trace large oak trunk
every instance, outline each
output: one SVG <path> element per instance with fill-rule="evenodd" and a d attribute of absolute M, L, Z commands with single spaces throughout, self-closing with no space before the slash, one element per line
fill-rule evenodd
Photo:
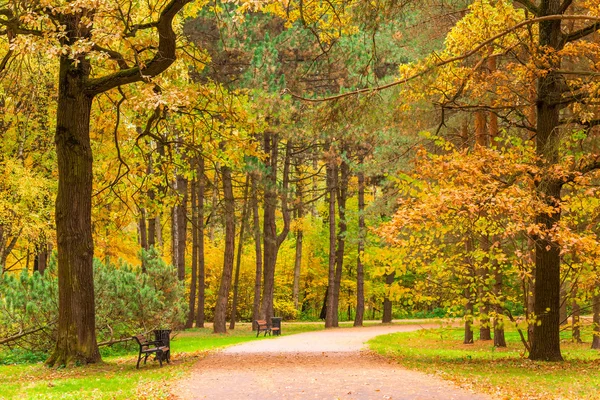
<path fill-rule="evenodd" d="M 562 94 L 562 76 L 556 71 L 562 67 L 558 56 L 550 63 L 547 73 L 540 75 L 537 84 L 537 119 L 536 152 L 540 158 L 541 176 L 536 188 L 539 199 L 555 210 L 550 214 L 540 212 L 534 221 L 540 226 L 544 233 L 534 238 L 535 242 L 535 301 L 534 308 L 536 323 L 533 328 L 533 334 L 531 350 L 529 357 L 531 360 L 562 361 L 559 332 L 560 328 L 560 246 L 552 237 L 550 232 L 560 219 L 561 182 L 552 176 L 552 167 L 558 163 L 560 106 L 557 101 Z M 551 48 L 559 51 L 562 46 L 561 20 L 539 22 L 539 48 Z M 542 0 L 540 4 L 540 16 L 561 14 L 561 0 Z"/>
<path fill-rule="evenodd" d="M 91 228 L 91 202 L 93 177 L 92 170 L 93 160 L 89 132 L 90 114 L 93 97 L 84 93 L 84 83 L 89 73 L 89 67 L 85 61 L 81 61 L 78 66 L 65 55 L 60 62 L 58 105 L 57 110 L 57 122 L 55 139 L 57 154 L 59 179 L 56 203 L 56 224 L 58 251 L 59 313 L 56 346 L 51 356 L 47 361 L 47 365 L 66 365 L 98 362 L 101 358 L 97 346 L 95 330 L 95 306 L 93 272 L 93 244 Z"/>

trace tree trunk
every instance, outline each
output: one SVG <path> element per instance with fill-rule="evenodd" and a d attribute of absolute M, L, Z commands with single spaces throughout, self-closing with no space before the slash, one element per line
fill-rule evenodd
<path fill-rule="evenodd" d="M 478 294 L 480 321 L 479 340 L 492 340 L 491 333 L 491 328 L 489 314 L 489 298 L 488 300 L 489 292 L 488 286 L 489 272 L 489 257 L 486 256 L 477 271 L 479 279 Z M 489 254 L 490 246 L 490 242 L 489 237 L 483 237 L 480 242 L 483 251 Z"/>
<path fill-rule="evenodd" d="M 348 164 L 343 159 L 339 168 L 340 173 L 339 177 L 337 193 L 338 205 L 338 214 L 339 218 L 338 225 L 337 248 L 336 253 L 336 265 L 334 287 L 334 295 L 333 304 L 334 310 L 339 310 L 339 303 L 341 284 L 341 280 L 343 268 L 343 264 L 347 226 L 346 217 L 346 204 L 348 188 L 348 182 L 350 173 Z M 339 311 L 334 313 L 333 314 L 333 327 L 339 327 L 338 319 Z"/>
<path fill-rule="evenodd" d="M 83 59 L 73 60 L 66 55 L 60 58 L 59 84 L 56 133 L 55 139 L 57 155 L 59 180 L 55 214 L 58 249 L 58 291 L 59 311 L 56 346 L 46 363 L 51 366 L 93 363 L 101 360 L 97 345 L 95 327 L 95 304 L 93 274 L 93 241 L 91 227 L 91 206 L 93 173 L 92 164 L 93 160 L 89 133 L 90 115 L 93 96 L 85 94 L 84 86 L 90 71 L 89 62 Z M 75 15 L 67 18 L 67 32 L 79 30 L 79 19 Z"/>
<path fill-rule="evenodd" d="M 581 337 L 580 320 L 581 312 L 581 308 L 578 302 L 577 297 L 578 288 L 576 284 L 574 284 L 572 292 L 573 299 L 572 306 L 572 340 L 577 343 L 582 343 Z"/>
<path fill-rule="evenodd" d="M 47 268 L 49 255 L 51 252 L 51 244 L 45 244 L 38 248 L 35 256 L 34 263 L 34 271 L 38 271 L 42 276 Z"/>
<path fill-rule="evenodd" d="M 260 319 L 260 308 L 261 302 L 260 302 L 262 274 L 262 262 L 261 237 L 259 215 L 257 185 L 255 176 L 251 176 L 252 190 L 252 202 L 253 224 L 254 229 L 253 233 L 255 245 L 255 260 L 256 264 L 255 274 L 254 297 L 252 321 L 253 330 L 257 330 L 256 320 Z"/>
<path fill-rule="evenodd" d="M 568 293 L 567 288 L 567 284 L 568 283 L 564 282 L 561 284 L 560 293 L 561 302 L 560 307 L 560 318 L 559 316 L 560 324 L 561 326 L 567 323 L 568 321 L 567 309 Z"/>
<path fill-rule="evenodd" d="M 278 146 L 279 142 L 278 135 L 267 133 L 265 135 L 265 153 L 270 155 L 269 163 L 270 167 L 267 177 L 264 193 L 264 227 L 263 231 L 264 239 L 264 245 L 263 294 L 260 314 L 261 318 L 269 321 L 274 314 L 273 307 L 275 273 L 275 269 L 279 248 L 289 233 L 290 225 L 290 212 L 287 206 L 287 201 L 289 182 L 289 176 L 292 148 L 292 140 L 287 141 L 282 180 L 282 185 L 281 206 L 284 225 L 281 232 L 277 235 L 277 230 L 275 213 L 277 205 L 277 182 Z"/>
<path fill-rule="evenodd" d="M 177 238 L 177 268 L 179 280 L 184 281 L 185 279 L 186 270 L 185 259 L 187 243 L 187 214 L 188 186 L 188 181 L 182 176 L 177 176 L 177 190 L 178 190 L 181 202 L 176 208 L 177 222 L 177 231 L 178 229 Z"/>
<path fill-rule="evenodd" d="M 545 211 L 537 214 L 535 221 L 541 228 L 543 233 L 535 238 L 535 303 L 534 307 L 536 322 L 533 328 L 533 339 L 529 358 L 532 360 L 563 361 L 560 349 L 560 273 L 560 244 L 551 237 L 551 231 L 560 220 L 561 195 L 562 181 L 554 177 L 553 167 L 559 162 L 558 150 L 559 146 L 559 124 L 560 104 L 555 100 L 562 95 L 562 75 L 556 71 L 561 68 L 560 56 L 549 60 L 549 66 L 546 73 L 539 76 L 537 83 L 537 108 L 536 153 L 540 159 L 540 170 L 542 175 L 536 185 L 536 192 L 539 199 L 555 211 L 549 215 Z M 563 47 L 560 20 L 539 22 L 539 47 L 559 50 Z M 540 16 L 560 14 L 562 0 L 542 0 L 539 7 Z"/>
<path fill-rule="evenodd" d="M 206 185 L 204 159 L 201 154 L 198 158 L 197 172 L 198 186 L 197 200 L 198 204 L 198 215 L 196 231 L 197 231 L 197 249 L 198 265 L 197 304 L 196 327 L 203 328 L 205 321 L 205 265 L 204 242 L 204 232 L 205 222 L 204 224 L 205 211 L 204 207 L 205 203 L 205 195 Z"/>
<path fill-rule="evenodd" d="M 594 349 L 600 349 L 600 280 L 597 280 L 594 290 L 594 294 L 592 298 L 593 318 L 593 336 L 591 348 Z"/>
<path fill-rule="evenodd" d="M 466 303 L 465 306 L 465 314 L 464 335 L 464 339 L 463 344 L 474 344 L 474 338 L 472 326 L 473 324 L 473 312 L 474 308 L 471 294 L 471 290 L 468 286 L 465 290 Z"/>
<path fill-rule="evenodd" d="M 225 242 L 223 270 L 215 309 L 214 322 L 214 333 L 226 333 L 226 320 L 229 290 L 230 291 L 233 270 L 235 243 L 235 203 L 232 186 L 231 169 L 226 165 L 221 168 L 221 175 L 223 186 L 223 191 L 225 210 Z"/>
<path fill-rule="evenodd" d="M 237 315 L 238 294 L 239 286 L 239 278 L 241 262 L 241 258 L 243 247 L 244 233 L 248 210 L 248 194 L 250 174 L 247 174 L 244 192 L 244 200 L 238 244 L 234 281 L 232 306 L 230 324 L 229 329 L 235 329 L 235 323 Z"/>
<path fill-rule="evenodd" d="M 393 271 L 385 275 L 386 290 L 386 294 L 384 299 L 383 308 L 383 312 L 382 323 L 391 323 L 393 316 L 392 309 L 392 305 L 393 305 L 388 293 L 389 289 L 394 282 L 395 276 L 395 271 Z"/>
<path fill-rule="evenodd" d="M 297 204 L 297 220 L 301 222 L 301 226 L 297 229 L 296 234 L 295 258 L 293 287 L 292 298 L 295 310 L 299 310 L 299 288 L 301 272 L 303 239 L 303 229 L 302 222 L 304 217 L 303 188 L 299 174 L 297 175 L 298 182 L 296 186 L 297 194 L 296 192 Z"/>
<path fill-rule="evenodd" d="M 327 184 L 329 211 L 329 249 L 328 286 L 327 291 L 325 327 L 330 328 L 335 327 L 334 323 L 336 319 L 334 316 L 339 311 L 335 308 L 335 302 L 334 298 L 335 286 L 336 252 L 336 187 L 337 169 L 335 157 L 331 156 L 327 163 L 326 171 L 327 177 Z"/>
<path fill-rule="evenodd" d="M 503 316 L 504 312 L 502 304 L 502 293 L 503 277 L 502 272 L 498 263 L 495 263 L 494 268 L 494 283 L 493 288 L 495 317 L 494 318 L 494 347 L 506 347 L 506 344 L 504 328 L 504 320 Z"/>
<path fill-rule="evenodd" d="M 364 291 L 364 268 L 362 260 L 362 256 L 364 251 L 366 230 L 364 210 L 365 212 L 365 181 L 364 172 L 362 169 L 363 159 L 361 155 L 360 162 L 361 169 L 358 173 L 358 244 L 357 267 L 357 301 L 356 312 L 354 322 L 354 326 L 362 326 L 363 324 L 365 304 Z"/>
<path fill-rule="evenodd" d="M 196 300 L 196 292 L 198 264 L 198 250 L 199 246 L 198 241 L 198 215 L 197 192 L 197 179 L 193 178 L 191 185 L 191 204 L 192 214 L 191 218 L 192 232 L 192 250 L 191 273 L 191 277 L 188 308 L 189 308 L 188 315 L 185 326 L 186 329 L 192 328 L 194 323 Z"/>
<path fill-rule="evenodd" d="M 269 321 L 273 314 L 274 275 L 277 256 L 276 207 L 277 207 L 277 179 L 278 153 L 278 135 L 271 133 L 265 133 L 264 138 L 264 148 L 265 152 L 268 156 L 268 170 L 266 178 L 264 190 L 263 215 L 263 247 L 264 251 L 263 266 L 263 290 L 261 307 L 260 312 L 260 318 Z"/>
<path fill-rule="evenodd" d="M 149 247 L 147 237 L 148 234 L 146 220 L 146 211 L 143 207 L 140 210 L 139 229 L 140 243 L 140 247 L 143 251 L 141 259 L 141 265 L 142 273 L 146 273 L 147 263 L 147 257 L 146 253 Z"/>

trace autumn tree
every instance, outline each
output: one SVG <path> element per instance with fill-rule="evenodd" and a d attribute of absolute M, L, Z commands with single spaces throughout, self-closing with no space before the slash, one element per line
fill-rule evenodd
<path fill-rule="evenodd" d="M 172 0 L 161 7 L 153 4 L 142 5 L 131 3 L 123 9 L 121 3 L 106 3 L 91 1 L 69 2 L 34 2 L 6 1 L 0 9 L 2 32 L 9 39 L 16 54 L 43 51 L 58 71 L 58 92 L 55 142 L 58 159 L 59 183 L 56 205 L 56 222 L 58 249 L 59 303 L 58 335 L 55 350 L 47 361 L 48 365 L 60 365 L 96 362 L 100 360 L 96 340 L 92 259 L 93 245 L 91 228 L 92 160 L 90 137 L 90 118 L 94 97 L 123 85 L 148 80 L 166 70 L 174 62 L 177 37 L 173 25 L 176 15 L 190 0 Z M 152 53 L 144 57 L 138 57 L 142 48 Z"/>

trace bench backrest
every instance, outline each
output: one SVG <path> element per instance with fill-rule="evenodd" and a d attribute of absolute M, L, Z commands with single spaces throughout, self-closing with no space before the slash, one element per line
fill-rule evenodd
<path fill-rule="evenodd" d="M 263 328 L 268 326 L 267 321 L 265 320 L 256 320 L 256 322 L 259 328 Z"/>
<path fill-rule="evenodd" d="M 146 349 L 150 346 L 149 345 L 148 341 L 145 336 L 140 334 L 141 335 L 136 335 L 132 337 L 138 343 L 141 348 L 145 350 Z"/>

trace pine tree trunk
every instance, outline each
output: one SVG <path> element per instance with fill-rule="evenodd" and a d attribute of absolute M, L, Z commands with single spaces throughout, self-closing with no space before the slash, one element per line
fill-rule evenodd
<path fill-rule="evenodd" d="M 292 298 L 295 310 L 299 310 L 299 288 L 301 272 L 303 240 L 303 225 L 296 232 L 295 260 L 294 269 L 294 276 Z M 297 220 L 302 221 L 304 217 L 303 188 L 298 175 L 298 182 L 296 186 L 297 208 Z"/>
<path fill-rule="evenodd" d="M 336 217 L 336 188 L 337 168 L 335 159 L 332 155 L 327 164 L 326 170 L 327 178 L 327 184 L 329 211 L 329 257 L 327 299 L 325 326 L 327 328 L 332 328 L 336 319 L 334 316 L 338 311 L 335 307 L 335 279 L 336 257 L 336 225 L 335 221 Z"/>
<path fill-rule="evenodd" d="M 262 301 L 260 311 L 260 319 L 269 321 L 273 314 L 274 276 L 277 254 L 276 210 L 277 204 L 277 182 L 278 150 L 278 138 L 276 134 L 269 133 L 265 133 L 264 138 L 264 149 L 266 154 L 269 155 L 268 162 L 269 169 L 267 173 L 264 191 L 263 234 L 263 246 L 264 252 L 263 265 L 263 288 Z"/>
<path fill-rule="evenodd" d="M 347 226 L 346 217 L 346 204 L 348 187 L 349 171 L 349 165 L 344 161 L 342 161 L 339 169 L 340 173 L 338 184 L 337 196 L 338 202 L 338 214 L 339 218 L 338 225 L 337 246 L 336 255 L 336 265 L 334 287 L 334 302 L 333 306 L 335 310 L 339 310 L 339 303 L 341 284 L 341 280 L 343 268 L 343 264 Z M 333 326 L 338 328 L 339 324 L 338 319 L 339 312 L 333 313 Z"/>
<path fill-rule="evenodd" d="M 229 290 L 230 291 L 234 262 L 235 240 L 235 203 L 232 186 L 231 169 L 227 166 L 223 166 L 221 169 L 225 210 L 225 244 L 223 270 L 216 303 L 214 319 L 214 333 L 226 333 L 226 320 Z"/>
<path fill-rule="evenodd" d="M 90 116 L 93 97 L 85 93 L 84 86 L 89 74 L 89 61 L 80 59 L 76 62 L 65 55 L 60 58 L 59 86 L 55 143 L 57 154 L 59 179 L 56 203 L 56 226 L 58 249 L 58 290 L 59 312 L 57 329 L 56 346 L 46 363 L 51 366 L 93 363 L 101 360 L 96 340 L 95 323 L 95 304 L 93 274 L 93 241 L 91 227 L 91 205 L 93 174 L 92 165 L 93 159 L 89 132 Z M 66 19 L 67 26 L 75 27 L 79 25 L 79 19 L 74 15 Z"/>
<path fill-rule="evenodd" d="M 382 323 L 391 323 L 393 318 L 392 307 L 392 301 L 387 293 L 389 289 L 394 282 L 395 276 L 395 271 L 393 271 L 385 275 L 386 290 L 386 294 L 383 305 L 383 310 Z"/>
<path fill-rule="evenodd" d="M 241 258 L 243 247 L 244 234 L 248 210 L 248 194 L 250 174 L 247 174 L 246 179 L 244 193 L 244 201 L 241 222 L 238 244 L 237 253 L 234 281 L 232 306 L 229 330 L 230 329 L 235 329 L 235 324 L 237 316 L 238 293 L 239 289 L 239 278 L 241 262 Z"/>
<path fill-rule="evenodd" d="M 203 156 L 198 157 L 197 171 L 198 187 L 197 200 L 198 204 L 197 208 L 198 210 L 197 229 L 197 251 L 198 265 L 197 304 L 196 327 L 203 328 L 205 321 L 205 265 L 204 242 L 204 229 L 205 225 L 204 221 L 205 213 L 205 196 L 206 184 L 204 162 Z"/>
<path fill-rule="evenodd" d="M 198 261 L 198 227 L 197 229 L 198 221 L 197 188 L 197 179 L 193 178 L 191 185 L 191 204 L 192 214 L 191 218 L 192 232 L 192 250 L 191 273 L 191 277 L 188 308 L 189 308 L 188 315 L 185 326 L 186 329 L 192 328 L 194 323 L 196 301 Z"/>
<path fill-rule="evenodd" d="M 256 320 L 260 319 L 260 309 L 261 301 L 260 297 L 261 293 L 262 269 L 263 264 L 262 263 L 261 238 L 259 214 L 256 177 L 252 176 L 252 202 L 253 224 L 253 233 L 255 245 L 255 260 L 256 264 L 255 275 L 254 296 L 252 322 L 253 330 L 257 330 Z"/>
<path fill-rule="evenodd" d="M 363 324 L 365 304 L 364 291 L 364 267 L 362 261 L 362 256 L 364 251 L 366 230 L 364 210 L 365 212 L 365 179 L 363 170 L 361 169 L 358 173 L 358 244 L 357 267 L 357 301 L 356 312 L 354 322 L 354 326 L 362 326 Z M 362 167 L 363 159 L 361 156 L 360 161 L 360 167 Z"/>
<path fill-rule="evenodd" d="M 265 153 L 270 154 L 270 169 L 267 178 L 264 193 L 264 227 L 263 231 L 264 241 L 264 245 L 263 294 L 260 315 L 262 319 L 269 321 L 274 314 L 273 305 L 275 277 L 275 269 L 279 248 L 289 233 L 291 216 L 287 204 L 292 147 L 292 140 L 287 141 L 283 168 L 281 196 L 281 210 L 284 222 L 284 225 L 281 232 L 277 234 L 276 218 L 275 215 L 278 199 L 277 175 L 278 157 L 278 148 L 279 142 L 278 135 L 265 133 Z"/>

